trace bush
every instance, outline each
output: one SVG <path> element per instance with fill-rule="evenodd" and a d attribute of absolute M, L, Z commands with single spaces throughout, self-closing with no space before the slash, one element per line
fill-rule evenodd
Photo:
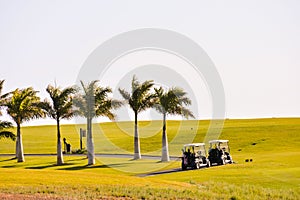
<path fill-rule="evenodd" d="M 72 152 L 70 153 L 75 154 L 86 154 L 87 152 L 87 150 L 83 148 L 84 149 L 78 149 L 72 150 Z"/>

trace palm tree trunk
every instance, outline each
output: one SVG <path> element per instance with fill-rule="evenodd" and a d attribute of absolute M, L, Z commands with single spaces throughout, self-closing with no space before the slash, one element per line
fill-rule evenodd
<path fill-rule="evenodd" d="M 19 138 L 17 135 L 16 142 L 16 147 L 15 154 L 16 158 L 18 158 L 18 154 L 19 142 Z"/>
<path fill-rule="evenodd" d="M 95 163 L 94 150 L 94 146 L 92 134 L 92 118 L 89 118 L 88 116 L 87 121 L 87 153 L 88 161 L 88 165 L 94 165 Z"/>
<path fill-rule="evenodd" d="M 17 162 L 23 162 L 25 161 L 23 149 L 22 139 L 21 130 L 20 130 L 21 128 L 19 123 L 17 123 L 17 148 L 16 146 L 17 154 Z"/>
<path fill-rule="evenodd" d="M 62 151 L 61 135 L 60 132 L 60 122 L 58 118 L 57 121 L 57 165 L 62 165 L 64 163 Z"/>
<path fill-rule="evenodd" d="M 162 140 L 162 156 L 161 160 L 162 162 L 166 162 L 170 161 L 168 147 L 168 142 L 166 130 L 166 113 L 164 113 L 163 116 L 163 125 Z"/>
<path fill-rule="evenodd" d="M 138 124 L 137 117 L 138 113 L 136 111 L 135 114 L 135 121 L 134 136 L 134 160 L 139 159 L 141 159 L 140 147 L 140 143 L 138 131 Z"/>

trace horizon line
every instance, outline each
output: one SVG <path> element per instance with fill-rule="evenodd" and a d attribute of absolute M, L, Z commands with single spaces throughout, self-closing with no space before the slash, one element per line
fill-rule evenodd
<path fill-rule="evenodd" d="M 269 119 L 296 119 L 300 118 L 300 116 L 281 116 L 279 117 L 264 117 L 238 118 L 233 118 L 215 119 L 208 119 L 210 118 L 202 119 L 186 119 L 180 120 L 174 119 L 166 120 L 169 121 L 212 121 L 217 120 L 215 121 L 221 120 L 225 120 L 223 121 L 230 120 L 250 120 Z M 119 121 L 109 121 L 95 122 L 91 124 L 94 124 L 115 123 L 122 122 L 120 123 L 129 122 L 135 122 L 130 120 L 129 121 L 123 120 Z M 29 127 L 48 126 L 56 126 L 56 122 L 49 124 L 42 124 L 26 125 L 21 126 L 23 127 Z M 62 123 L 59 125 L 84 125 L 87 123 Z M 141 122 L 158 121 L 163 121 L 159 119 L 154 119 L 156 120 L 140 120 L 137 122 Z M 15 128 L 15 126 L 12 127 Z"/>

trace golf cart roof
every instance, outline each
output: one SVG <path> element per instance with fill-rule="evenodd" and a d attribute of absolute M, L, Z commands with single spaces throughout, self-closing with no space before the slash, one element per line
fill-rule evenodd
<path fill-rule="evenodd" d="M 199 146 L 205 146 L 205 143 L 192 143 L 188 144 L 185 144 L 184 147 L 194 146 L 198 147 Z"/>
<path fill-rule="evenodd" d="M 208 142 L 211 144 L 218 143 L 225 143 L 229 141 L 230 140 L 212 140 Z"/>

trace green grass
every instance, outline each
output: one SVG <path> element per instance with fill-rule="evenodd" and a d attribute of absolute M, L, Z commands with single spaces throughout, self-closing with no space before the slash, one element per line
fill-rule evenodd
<path fill-rule="evenodd" d="M 299 117 L 283 119 L 229 120 L 225 121 L 224 127 L 221 138 L 230 139 L 231 147 L 234 153 L 239 153 L 239 149 L 253 153 L 262 148 L 266 151 L 270 151 L 281 150 L 280 147 L 285 145 L 285 150 L 292 151 L 299 148 L 300 142 L 299 136 L 300 122 Z M 107 123 L 95 124 L 93 130 L 95 146 L 95 151 L 99 153 L 133 153 L 133 141 L 132 137 L 133 131 L 133 123 L 129 122 L 118 122 L 116 123 Z M 199 142 L 203 141 L 209 125 L 209 121 L 194 121 L 168 121 L 167 126 L 168 138 L 170 142 L 170 154 L 175 156 L 179 155 L 183 144 L 194 141 Z M 23 127 L 22 129 L 24 148 L 25 153 L 56 153 L 56 126 L 36 126 L 34 127 Z M 147 154 L 160 155 L 161 141 L 161 121 L 153 121 L 151 122 L 139 122 L 140 129 L 141 145 L 142 154 Z M 84 125 L 61 125 L 62 138 L 67 138 L 67 142 L 71 144 L 73 149 L 79 149 L 79 128 L 84 128 Z M 7 140 L 1 140 L 0 145 L 0 153 L 14 153 L 15 149 L 14 142 Z M 252 143 L 258 143 L 253 146 Z"/>
<path fill-rule="evenodd" d="M 278 119 L 226 120 L 221 139 L 230 139 L 231 151 L 236 164 L 146 177 L 137 177 L 137 174 L 158 170 L 180 167 L 180 162 L 161 163 L 154 160 L 144 160 L 134 161 L 124 158 L 96 158 L 97 164 L 91 167 L 86 166 L 87 162 L 85 156 L 65 156 L 66 165 L 60 166 L 55 165 L 55 156 L 35 157 L 26 156 L 26 163 L 18 163 L 8 157 L 0 157 L 0 193 L 17 193 L 69 198 L 82 199 L 94 199 L 98 197 L 115 197 L 141 199 L 159 199 L 163 198 L 176 199 L 300 199 L 300 118 Z M 98 125 L 94 125 L 95 145 L 97 152 L 114 153 L 132 153 L 132 138 L 133 126 L 131 122 L 123 122 L 121 123 L 105 123 Z M 170 151 L 172 155 L 179 155 L 183 144 L 192 140 L 198 143 L 202 141 L 208 128 L 209 121 L 168 121 L 168 137 L 171 142 Z M 55 153 L 55 126 L 42 126 L 38 127 L 23 127 L 24 153 Z M 141 145 L 143 154 L 160 154 L 161 121 L 140 122 Z M 62 125 L 62 133 L 72 145 L 73 149 L 79 147 L 78 126 L 70 125 Z M 0 153 L 14 153 L 14 143 L 7 140 L 0 140 Z M 245 162 L 245 159 L 252 158 L 254 162 Z"/>

